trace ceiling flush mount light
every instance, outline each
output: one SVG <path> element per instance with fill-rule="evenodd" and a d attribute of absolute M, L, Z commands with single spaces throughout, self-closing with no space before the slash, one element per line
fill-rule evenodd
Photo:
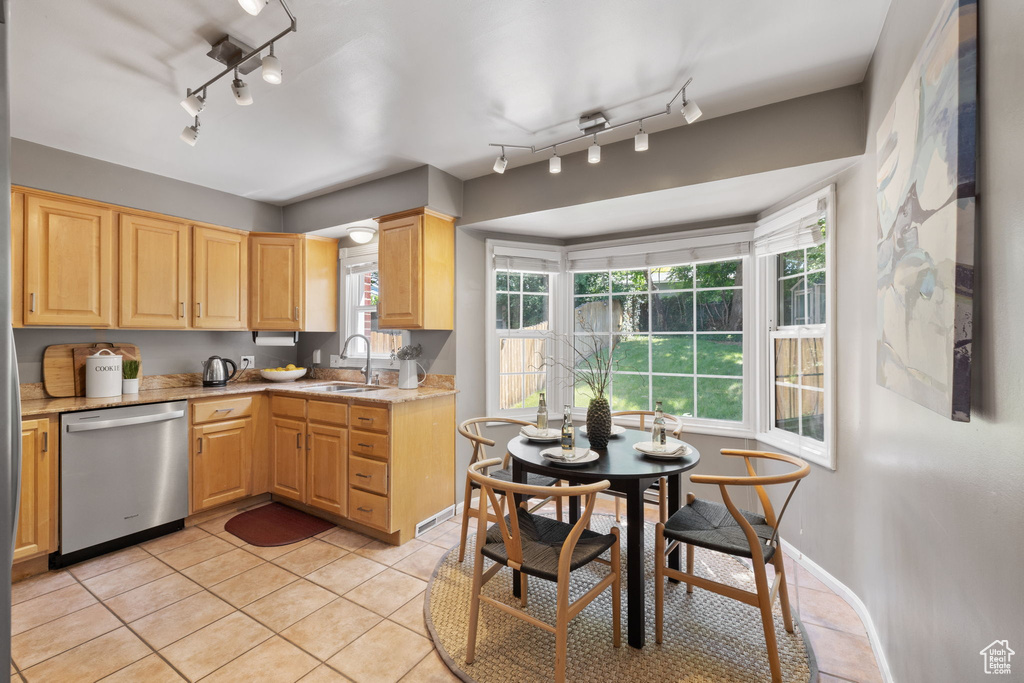
<path fill-rule="evenodd" d="M 346 231 L 349 237 L 356 243 L 363 244 L 370 242 L 378 230 L 375 226 L 368 224 L 362 224 L 348 227 Z"/>
<path fill-rule="evenodd" d="M 268 83 L 276 85 L 282 83 L 283 78 L 280 60 L 274 54 L 274 44 L 271 42 L 269 55 L 262 59 L 262 79 Z"/>
<path fill-rule="evenodd" d="M 185 127 L 180 135 L 180 139 L 187 144 L 194 147 L 197 141 L 200 127 L 199 116 L 195 117 L 194 125 Z"/>
<path fill-rule="evenodd" d="M 659 111 L 628 121 L 612 124 L 604 112 L 596 112 L 581 116 L 579 120 L 581 135 L 541 147 L 530 145 L 519 145 L 507 143 L 489 143 L 493 147 L 500 147 L 502 151 L 501 155 L 495 163 L 493 170 L 500 174 L 504 172 L 507 165 L 505 148 L 529 150 L 533 153 L 557 149 L 555 147 L 583 139 L 593 137 L 593 143 L 588 147 L 587 154 L 588 162 L 594 164 L 599 163 L 601 158 L 601 148 L 597 141 L 597 132 L 616 129 L 639 122 L 640 126 L 634 137 L 634 150 L 638 152 L 649 150 L 649 136 L 642 126 L 645 120 L 659 116 L 673 114 L 673 102 L 682 95 L 682 105 L 680 110 L 687 125 L 699 119 L 702 113 L 699 107 L 686 96 L 686 89 L 692 81 L 692 77 L 686 81 L 667 103 L 663 111 Z M 561 170 L 561 161 L 556 152 L 549 160 L 549 172 L 558 174 Z"/>
<path fill-rule="evenodd" d="M 240 6 L 249 14 L 255 16 L 259 14 L 269 2 L 269 0 L 238 0 Z"/>
<path fill-rule="evenodd" d="M 291 21 L 286 28 L 256 48 L 252 48 L 236 38 L 227 35 L 214 43 L 208 56 L 227 66 L 221 72 L 198 87 L 187 90 L 185 99 L 181 101 L 181 106 L 192 116 L 197 116 L 205 107 L 208 87 L 233 72 L 231 87 L 236 103 L 243 106 L 252 105 L 253 99 L 250 88 L 240 77 L 240 73 L 247 74 L 261 66 L 264 81 L 276 85 L 282 82 L 281 62 L 274 54 L 275 43 L 289 33 L 297 31 L 297 20 L 288 7 L 286 0 L 277 0 Z M 238 0 L 241 7 L 252 16 L 258 15 L 271 0 Z M 182 133 L 181 139 L 194 146 L 198 131 L 198 117 L 194 126 L 187 127 Z M 261 57 L 263 51 L 269 48 L 269 55 Z"/>

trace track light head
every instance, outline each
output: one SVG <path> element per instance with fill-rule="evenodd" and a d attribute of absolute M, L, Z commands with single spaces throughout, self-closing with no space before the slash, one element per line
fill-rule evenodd
<path fill-rule="evenodd" d="M 634 148 L 636 152 L 646 151 L 648 148 L 648 134 L 644 131 L 642 121 L 641 121 L 639 130 L 634 138 Z"/>
<path fill-rule="evenodd" d="M 185 127 L 180 135 L 180 139 L 187 144 L 194 147 L 196 144 L 198 137 L 200 124 L 198 116 L 196 116 L 194 125 Z"/>
<path fill-rule="evenodd" d="M 597 142 L 597 137 L 595 133 L 593 144 L 588 149 L 588 162 L 592 164 L 596 164 L 600 162 L 601 158 L 601 148 Z"/>
<path fill-rule="evenodd" d="M 262 68 L 261 69 L 263 80 L 274 85 L 280 84 L 283 80 L 281 62 L 274 54 L 274 44 L 271 42 L 269 55 L 261 59 Z"/>
<path fill-rule="evenodd" d="M 202 94 L 189 92 L 188 96 L 179 104 L 192 116 L 196 116 L 205 108 L 205 90 Z"/>
<path fill-rule="evenodd" d="M 687 100 L 685 94 L 685 89 L 683 95 L 683 106 L 681 110 L 687 124 L 692 123 L 701 117 L 702 112 L 695 102 L 691 100 Z"/>
<path fill-rule="evenodd" d="M 237 104 L 243 106 L 251 105 L 254 102 L 250 90 L 246 83 L 239 78 L 238 72 L 236 68 L 235 73 L 235 77 L 232 83 L 232 90 Z"/>
<path fill-rule="evenodd" d="M 561 157 L 558 156 L 556 151 L 553 156 L 549 160 L 549 173 L 556 174 L 561 172 Z"/>
<path fill-rule="evenodd" d="M 505 153 L 503 146 L 500 156 L 496 160 L 493 166 L 493 171 L 499 174 L 503 174 L 507 167 L 508 162 Z"/>
<path fill-rule="evenodd" d="M 248 13 L 253 16 L 255 16 L 259 14 L 269 2 L 269 0 L 238 0 L 240 6 Z"/>

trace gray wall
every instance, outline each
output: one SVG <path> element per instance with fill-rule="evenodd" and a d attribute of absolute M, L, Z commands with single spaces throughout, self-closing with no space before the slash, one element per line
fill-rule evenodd
<path fill-rule="evenodd" d="M 876 165 L 874 137 L 943 2 L 939 0 L 903 0 L 893 2 L 866 80 L 867 154 L 858 165 L 839 176 L 837 185 L 838 291 L 838 469 L 834 473 L 816 466 L 797 492 L 787 523 L 789 539 L 803 552 L 854 591 L 868 607 L 896 681 L 986 681 L 979 651 L 996 638 L 1007 639 L 1019 653 L 1024 642 L 1024 592 L 1020 578 L 1024 560 L 1024 533 L 1020 524 L 1024 507 L 1024 401 L 1022 397 L 1024 318 L 1019 314 L 1024 283 L 1024 168 L 1024 129 L 1020 112 L 1024 110 L 1024 4 L 1017 2 L 982 2 L 980 10 L 980 126 L 979 205 L 981 209 L 977 237 L 972 418 L 969 424 L 953 422 L 879 386 L 875 383 Z"/>
<path fill-rule="evenodd" d="M 62 193 L 244 230 L 281 231 L 281 211 L 278 207 L 157 175 L 13 138 L 10 162 L 13 184 Z M 241 354 L 256 355 L 257 368 L 296 362 L 296 348 L 289 347 L 254 347 L 249 332 L 98 330 L 63 328 L 26 328 L 14 331 L 21 382 L 41 382 L 41 365 L 44 348 L 52 344 L 113 341 L 137 344 L 143 357 L 143 372 L 148 375 L 201 371 L 199 361 L 215 354 L 238 360 Z"/>

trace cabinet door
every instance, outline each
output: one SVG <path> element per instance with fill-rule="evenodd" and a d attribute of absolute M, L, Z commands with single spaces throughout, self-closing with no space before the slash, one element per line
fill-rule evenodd
<path fill-rule="evenodd" d="M 347 511 L 347 430 L 341 427 L 315 424 L 310 423 L 306 434 L 308 478 L 308 503 L 313 506 L 338 515 L 345 515 Z"/>
<path fill-rule="evenodd" d="M 421 242 L 422 234 L 422 216 L 412 216 L 382 223 L 380 229 L 378 250 L 379 286 L 378 323 L 379 328 L 416 329 L 423 326 L 422 305 L 423 301 L 422 256 Z"/>
<path fill-rule="evenodd" d="M 271 423 L 271 493 L 301 502 L 305 501 L 306 485 L 306 457 L 304 445 L 305 433 L 305 422 L 280 418 L 272 418 Z"/>
<path fill-rule="evenodd" d="M 205 227 L 195 226 L 193 230 L 193 327 L 201 329 L 247 329 L 248 251 L 248 238 L 244 233 Z"/>
<path fill-rule="evenodd" d="M 50 447 L 49 419 L 22 421 L 22 460 L 21 495 L 15 547 L 13 557 L 15 561 L 43 554 L 52 551 L 52 510 L 55 501 L 53 496 L 55 468 L 51 465 L 56 449 Z"/>
<path fill-rule="evenodd" d="M 12 192 L 11 197 L 11 273 L 12 277 L 11 288 L 12 324 L 14 328 L 24 327 L 24 272 L 23 268 L 24 256 L 24 213 L 25 194 L 18 192 Z"/>
<path fill-rule="evenodd" d="M 194 428 L 192 449 L 193 453 L 191 472 L 192 480 L 192 513 L 246 497 L 251 494 L 251 477 L 253 434 L 251 418 L 212 423 Z"/>
<path fill-rule="evenodd" d="M 121 213 L 120 218 L 120 328 L 182 329 L 188 327 L 189 271 L 188 225 L 154 218 Z"/>
<path fill-rule="evenodd" d="M 302 326 L 302 238 L 298 236 L 272 235 L 252 235 L 250 239 L 250 253 L 251 267 L 249 290 L 250 328 L 254 330 L 300 330 Z"/>
<path fill-rule="evenodd" d="M 26 201 L 24 321 L 26 325 L 82 325 L 108 328 L 114 324 L 113 293 L 115 285 L 113 215 L 111 210 L 85 203 L 28 195 Z"/>

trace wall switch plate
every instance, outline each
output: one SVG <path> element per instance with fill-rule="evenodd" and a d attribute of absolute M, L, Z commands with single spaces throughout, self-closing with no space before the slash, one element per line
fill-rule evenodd
<path fill-rule="evenodd" d="M 251 355 L 242 355 L 240 361 L 239 369 L 250 369 L 255 368 L 255 356 Z"/>
<path fill-rule="evenodd" d="M 334 368 L 338 368 L 342 367 L 342 360 L 340 354 L 330 354 L 330 367 Z"/>
<path fill-rule="evenodd" d="M 319 349 L 313 350 L 312 359 L 313 364 L 320 364 L 321 360 L 321 350 Z"/>

